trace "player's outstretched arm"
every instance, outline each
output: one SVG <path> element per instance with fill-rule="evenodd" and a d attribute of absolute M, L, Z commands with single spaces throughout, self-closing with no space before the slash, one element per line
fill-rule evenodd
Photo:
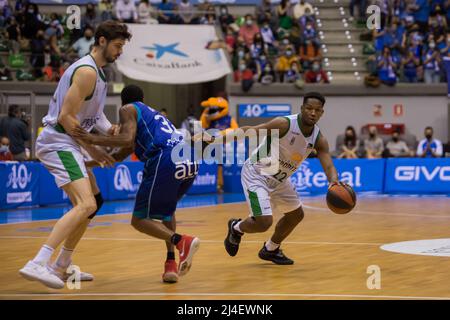
<path fill-rule="evenodd" d="M 81 139 L 87 143 L 90 143 L 95 145 L 115 147 L 129 147 L 133 145 L 135 139 L 137 127 L 137 113 L 135 109 L 132 105 L 126 105 L 121 108 L 119 112 L 120 120 L 120 129 L 119 134 L 115 135 L 106 136 L 102 135 L 91 134 L 82 129 L 75 129 L 75 136 Z"/>
<path fill-rule="evenodd" d="M 320 135 L 316 145 L 317 155 L 320 161 L 328 180 L 331 184 L 338 183 L 338 175 L 335 167 L 333 163 L 332 158 L 329 151 L 329 145 L 327 139 L 322 135 Z"/>

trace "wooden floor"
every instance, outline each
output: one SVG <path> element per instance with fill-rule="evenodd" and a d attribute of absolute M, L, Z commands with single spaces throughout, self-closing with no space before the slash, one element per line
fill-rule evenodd
<path fill-rule="evenodd" d="M 367 299 L 450 298 L 450 257 L 412 255 L 389 252 L 379 249 L 382 244 L 412 240 L 450 238 L 450 198 L 392 198 L 362 199 L 355 210 L 347 215 L 336 215 L 327 210 L 322 199 L 313 198 L 305 201 L 305 219 L 283 245 L 284 252 L 296 262 L 291 266 L 279 266 L 260 260 L 257 253 L 271 233 L 244 236 L 238 256 L 231 258 L 226 253 L 222 244 L 226 233 L 226 223 L 230 217 L 244 217 L 247 213 L 246 203 L 240 203 L 178 210 L 179 232 L 198 236 L 202 241 L 190 272 L 176 284 L 164 284 L 161 280 L 165 250 L 164 244 L 158 240 L 150 239 L 134 230 L 129 224 L 130 215 L 112 215 L 97 217 L 80 244 L 74 258 L 74 263 L 95 276 L 95 281 L 89 283 L 83 282 L 80 290 L 55 290 L 49 289 L 36 282 L 29 282 L 19 276 L 17 271 L 38 251 L 55 221 L 25 223 L 0 226 L 0 299 L 259 299 Z M 381 289 L 368 289 L 366 284 L 368 276 L 367 267 L 375 264 L 381 268 Z"/>

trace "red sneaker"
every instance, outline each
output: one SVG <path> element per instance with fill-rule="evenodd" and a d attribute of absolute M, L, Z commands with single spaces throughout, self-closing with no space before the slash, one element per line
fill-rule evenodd
<path fill-rule="evenodd" d="M 185 275 L 189 270 L 192 264 L 193 257 L 195 253 L 198 249 L 200 244 L 200 239 L 191 236 L 183 235 L 181 241 L 175 246 L 179 251 L 179 267 L 178 272 L 180 276 Z"/>
<path fill-rule="evenodd" d="M 175 260 L 166 260 L 164 270 L 164 272 L 162 276 L 163 282 L 170 283 L 176 283 L 178 280 L 178 271 L 177 264 Z"/>

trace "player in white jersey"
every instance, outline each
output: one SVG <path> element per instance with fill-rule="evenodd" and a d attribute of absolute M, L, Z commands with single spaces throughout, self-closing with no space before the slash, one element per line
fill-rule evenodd
<path fill-rule="evenodd" d="M 320 93 L 310 92 L 305 95 L 301 109 L 301 113 L 283 117 L 278 117 L 269 122 L 254 126 L 240 127 L 245 132 L 252 129 L 259 134 L 264 134 L 260 131 L 266 129 L 267 135 L 263 142 L 245 163 L 242 169 L 241 180 L 243 188 L 250 211 L 250 216 L 244 220 L 238 219 L 230 219 L 228 223 L 228 234 L 224 242 L 226 250 L 230 256 L 236 256 L 243 233 L 261 233 L 267 231 L 273 223 L 272 211 L 282 212 L 283 216 L 278 222 L 271 238 L 267 241 L 259 252 L 259 258 L 283 265 L 291 264 L 295 262 L 285 256 L 279 246 L 302 220 L 304 216 L 302 204 L 296 191 L 288 178 L 294 173 L 311 152 L 316 152 L 330 184 L 338 183 L 338 176 L 330 155 L 328 142 L 321 134 L 317 124 L 324 111 L 325 98 Z M 275 141 L 271 140 L 274 130 L 278 130 L 279 140 Z"/>
<path fill-rule="evenodd" d="M 95 33 L 95 43 L 90 54 L 78 60 L 67 69 L 61 79 L 49 106 L 49 111 L 43 120 L 45 127 L 36 142 L 36 155 L 55 178 L 57 185 L 65 191 L 71 200 L 73 208 L 57 221 L 50 235 L 33 260 L 29 261 L 19 272 L 24 278 L 33 281 L 38 281 L 49 287 L 60 289 L 64 287 L 64 282 L 67 278 L 73 251 L 84 233 L 91 219 L 95 216 L 103 201 L 92 172 L 86 168 L 85 159 L 82 148 L 97 162 L 103 166 L 113 164 L 115 160 L 102 149 L 85 143 L 71 136 L 78 127 L 88 131 L 95 129 L 105 134 L 113 134 L 116 128 L 107 120 L 103 112 L 107 91 L 107 83 L 102 69 L 106 64 L 114 62 L 120 55 L 125 42 L 131 38 L 126 25 L 115 21 L 109 20 L 100 24 Z M 63 243 L 61 250 L 54 263 L 49 262 L 57 247 Z M 86 273 L 81 273 L 81 280 L 93 280 L 93 276 Z"/>

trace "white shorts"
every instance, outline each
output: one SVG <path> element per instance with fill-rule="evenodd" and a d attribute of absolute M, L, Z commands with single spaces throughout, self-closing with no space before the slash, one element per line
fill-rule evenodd
<path fill-rule="evenodd" d="M 39 136 L 36 142 L 36 154 L 39 159 L 53 176 L 58 187 L 60 188 L 65 185 L 76 180 L 89 177 L 85 165 L 85 158 L 80 149 L 76 148 L 69 144 L 63 146 L 60 144 L 45 143 L 45 140 Z"/>
<path fill-rule="evenodd" d="M 268 176 L 265 176 L 258 173 L 252 165 L 246 162 L 242 169 L 241 176 L 241 180 L 246 200 L 250 210 L 250 216 L 255 216 L 272 215 L 274 211 L 280 213 L 287 213 L 295 210 L 302 206 L 302 203 L 294 187 L 288 179 L 281 183 L 277 182 Z"/>

